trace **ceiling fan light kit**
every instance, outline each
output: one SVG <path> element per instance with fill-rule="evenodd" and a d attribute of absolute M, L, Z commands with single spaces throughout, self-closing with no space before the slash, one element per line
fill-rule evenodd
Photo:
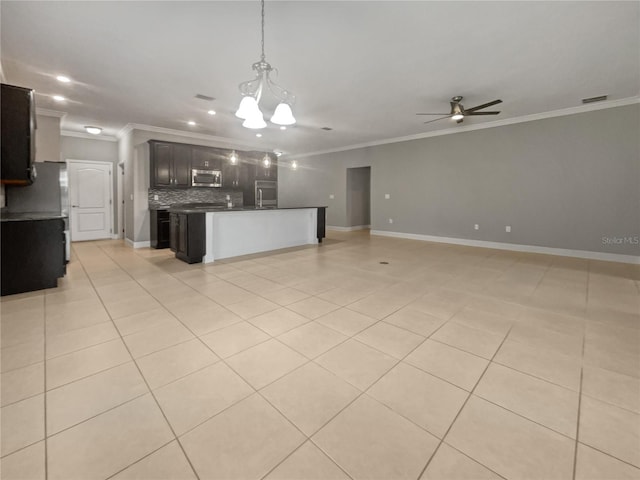
<path fill-rule="evenodd" d="M 271 72 L 275 69 L 265 60 L 264 45 L 264 27 L 265 23 L 264 6 L 264 0 L 261 0 L 261 55 L 260 60 L 252 65 L 252 69 L 256 72 L 255 78 L 239 84 L 239 88 L 242 98 L 238 109 L 235 114 L 239 118 L 244 119 L 243 126 L 252 129 L 261 129 L 267 126 L 259 104 L 263 94 L 267 91 L 280 102 L 269 120 L 274 124 L 284 126 L 292 125 L 296 123 L 291 107 L 295 102 L 295 96 L 290 92 L 271 80 Z"/>
<path fill-rule="evenodd" d="M 480 105 L 467 109 L 460 103 L 464 97 L 460 96 L 453 96 L 450 102 L 451 109 L 450 113 L 418 113 L 415 115 L 437 115 L 442 117 L 434 120 L 424 122 L 425 124 L 435 122 L 446 118 L 450 118 L 458 123 L 458 124 L 463 122 L 465 117 L 485 115 L 496 115 L 500 113 L 500 111 L 478 111 L 483 109 L 503 102 L 499 99 Z"/>

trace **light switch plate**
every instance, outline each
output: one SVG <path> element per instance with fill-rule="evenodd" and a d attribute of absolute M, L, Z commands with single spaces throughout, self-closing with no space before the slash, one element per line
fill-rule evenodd
<path fill-rule="evenodd" d="M 385 199 L 390 199 L 390 194 L 385 194 Z"/>
<path fill-rule="evenodd" d="M 335 198 L 334 194 L 330 194 L 329 197 L 330 199 L 334 199 Z"/>
<path fill-rule="evenodd" d="M 509 233 L 511 232 L 511 226 L 506 226 L 505 229 L 506 232 Z"/>

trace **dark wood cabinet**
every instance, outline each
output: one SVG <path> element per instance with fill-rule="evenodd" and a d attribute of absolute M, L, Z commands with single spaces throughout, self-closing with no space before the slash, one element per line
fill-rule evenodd
<path fill-rule="evenodd" d="M 189 187 L 191 184 L 191 167 L 192 145 L 180 144 L 150 140 L 150 187 Z"/>
<path fill-rule="evenodd" d="M 192 146 L 192 168 L 210 170 L 221 170 L 224 158 L 224 152 L 219 149 L 204 147 Z"/>
<path fill-rule="evenodd" d="M 229 161 L 223 162 L 222 170 L 222 174 L 223 188 L 234 189 L 242 189 L 241 178 L 241 165 L 237 163 L 232 165 Z"/>
<path fill-rule="evenodd" d="M 265 166 L 264 161 L 265 154 L 263 153 L 256 159 L 255 168 L 255 179 L 258 180 L 277 181 L 277 156 L 273 155 L 269 155 L 270 161 L 268 166 Z"/>
<path fill-rule="evenodd" d="M 170 218 L 168 210 L 150 210 L 150 243 L 152 248 L 161 249 L 170 247 Z"/>
<path fill-rule="evenodd" d="M 206 251 L 205 246 L 205 213 L 178 213 L 170 212 L 170 247 L 177 258 L 191 264 L 201 262 Z"/>
<path fill-rule="evenodd" d="M 66 270 L 65 251 L 64 219 L 44 219 L 42 220 L 7 221 L 1 224 L 2 233 L 1 240 L 1 295 L 9 295 L 57 287 L 57 279 L 64 276 Z"/>
<path fill-rule="evenodd" d="M 0 179 L 3 184 L 16 185 L 31 185 L 35 178 L 34 170 L 35 152 L 35 135 L 36 123 L 34 94 L 32 89 L 2 84 L 0 93 L 1 99 L 0 103 L 1 111 L 0 125 L 1 135 L 1 156 Z"/>

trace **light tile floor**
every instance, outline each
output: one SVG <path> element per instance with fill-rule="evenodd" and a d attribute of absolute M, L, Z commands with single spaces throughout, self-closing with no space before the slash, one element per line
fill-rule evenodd
<path fill-rule="evenodd" d="M 56 289 L 1 298 L 1 349 L 2 479 L 314 479 L 640 479 L 640 268 L 628 265 L 368 236 L 368 232 L 331 233 L 323 245 L 252 256 L 208 265 L 188 265 L 174 259 L 168 250 L 132 249 L 117 241 L 75 243 L 67 274 Z"/>

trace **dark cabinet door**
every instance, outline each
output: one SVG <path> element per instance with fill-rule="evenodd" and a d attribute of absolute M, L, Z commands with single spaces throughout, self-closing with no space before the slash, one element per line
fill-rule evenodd
<path fill-rule="evenodd" d="M 173 186 L 178 187 L 187 187 L 191 186 L 191 170 L 192 148 L 190 145 L 173 144 Z"/>
<path fill-rule="evenodd" d="M 224 151 L 219 149 L 204 147 L 192 147 L 192 164 L 193 168 L 209 170 L 220 170 L 225 156 Z"/>
<path fill-rule="evenodd" d="M 235 189 L 240 189 L 240 165 L 236 164 L 234 165 L 227 162 L 223 164 L 222 171 L 222 179 L 224 188 Z"/>
<path fill-rule="evenodd" d="M 151 143 L 151 186 L 161 187 L 168 186 L 172 186 L 173 180 L 173 145 L 166 143 L 155 143 Z"/>
<path fill-rule="evenodd" d="M 1 296 L 57 287 L 57 279 L 65 275 L 64 221 L 60 219 L 45 220 L 15 221 L 2 223 L 2 230 L 0 256 L 1 280 L 0 278 Z"/>
<path fill-rule="evenodd" d="M 240 165 L 240 183 L 243 194 L 243 204 L 246 206 L 255 206 L 255 191 L 256 169 L 255 164 L 249 163 L 244 163 Z"/>
<path fill-rule="evenodd" d="M 256 162 L 256 172 L 255 176 L 257 180 L 262 180 L 273 181 L 277 180 L 277 158 L 275 155 L 271 156 L 270 154 L 270 161 L 268 166 L 265 166 L 264 161 L 264 153 Z"/>
<path fill-rule="evenodd" d="M 171 251 L 177 252 L 178 245 L 179 223 L 179 215 L 175 213 L 171 213 L 170 216 L 170 243 L 169 243 Z"/>
<path fill-rule="evenodd" d="M 1 115 L 0 122 L 1 138 L 0 142 L 1 150 L 1 157 L 0 176 L 3 184 L 24 185 L 29 185 L 34 181 L 33 170 L 33 164 L 35 160 L 35 104 L 32 90 L 25 88 L 1 84 Z"/>
<path fill-rule="evenodd" d="M 186 256 L 188 255 L 188 241 L 189 237 L 188 232 L 189 227 L 188 222 L 188 214 L 178 214 L 179 221 L 178 234 L 176 252 L 178 254 Z"/>

